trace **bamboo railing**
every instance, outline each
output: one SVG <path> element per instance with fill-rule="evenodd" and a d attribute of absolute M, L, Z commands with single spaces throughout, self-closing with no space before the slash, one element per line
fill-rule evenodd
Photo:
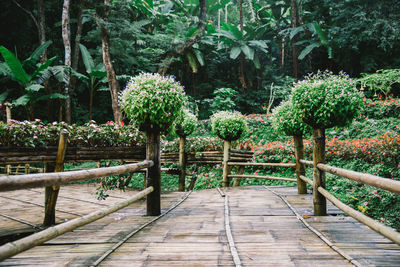
<path fill-rule="evenodd" d="M 49 187 L 53 189 L 67 183 L 79 181 L 83 181 L 95 178 L 134 172 L 138 171 L 142 169 L 154 167 L 154 161 L 147 160 L 143 162 L 111 167 L 87 170 L 38 174 L 32 174 L 11 176 L 4 176 L 0 177 L 0 192 L 39 187 Z M 55 226 L 50 227 L 44 230 L 13 242 L 8 243 L 0 247 L 0 261 L 47 241 L 60 235 L 92 222 L 121 209 L 144 197 L 149 195 L 154 192 L 154 187 L 150 186 L 132 197 L 126 200 L 106 208 Z M 157 209 L 160 204 L 155 201 L 151 202 L 147 201 L 147 209 Z M 48 209 L 55 208 L 55 201 L 53 206 L 45 205 L 45 212 L 47 216 Z M 147 177 L 147 182 L 151 181 L 152 177 Z M 55 212 L 51 215 L 55 216 Z M 48 218 L 50 221 L 52 218 Z"/>
<path fill-rule="evenodd" d="M 314 181 L 302 175 L 300 178 L 317 190 L 322 196 L 330 201 L 341 210 L 353 218 L 362 223 L 396 243 L 400 245 L 400 233 L 393 229 L 377 221 L 354 209 L 345 204 L 331 194 L 324 188 L 320 186 L 316 187 Z M 400 193 L 400 181 L 393 180 L 369 174 L 357 172 L 335 167 L 320 163 L 315 166 L 319 171 L 326 172 L 345 178 L 380 188 L 393 193 Z M 300 163 L 308 167 L 314 166 L 312 161 L 300 160 Z"/>

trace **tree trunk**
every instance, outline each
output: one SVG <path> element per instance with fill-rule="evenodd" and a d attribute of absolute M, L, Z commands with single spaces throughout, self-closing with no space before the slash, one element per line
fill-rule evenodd
<path fill-rule="evenodd" d="M 110 51 L 109 34 L 106 25 L 107 21 L 108 23 L 108 18 L 110 10 L 110 6 L 111 2 L 110 0 L 104 0 L 104 15 L 103 19 L 105 24 L 101 25 L 100 24 L 102 42 L 102 46 L 103 62 L 105 66 L 110 90 L 112 104 L 112 108 L 115 122 L 120 123 L 122 120 L 122 114 L 120 106 L 118 102 L 119 86 L 116 77 L 115 71 L 112 63 Z"/>
<path fill-rule="evenodd" d="M 183 53 L 188 49 L 192 47 L 193 44 L 200 40 L 200 39 L 203 35 L 205 31 L 206 11 L 206 0 L 199 0 L 200 12 L 198 27 L 198 29 L 201 32 L 191 37 L 184 43 L 175 49 L 167 53 L 165 58 L 163 59 L 161 64 L 159 67 L 157 72 L 162 75 L 165 75 L 172 62 L 174 58 L 179 56 Z"/>
<path fill-rule="evenodd" d="M 247 87 L 244 70 L 245 60 L 245 58 L 243 52 L 241 52 L 240 56 L 239 75 L 239 80 L 242 86 L 243 91 L 246 91 Z M 242 35 L 244 31 L 243 26 L 243 1 L 241 0 L 238 1 L 239 7 L 239 22 L 240 30 L 242 33 Z"/>
<path fill-rule="evenodd" d="M 70 21 L 69 12 L 70 0 L 64 0 L 63 6 L 62 17 L 62 37 L 64 45 L 65 56 L 65 60 L 64 65 L 71 67 L 71 54 L 70 31 L 70 25 L 69 27 Z M 70 124 L 71 122 L 71 109 L 70 86 L 70 73 L 68 72 L 66 76 L 66 80 L 64 89 L 64 93 L 67 98 L 65 100 L 65 121 Z"/>
<path fill-rule="evenodd" d="M 297 48 L 295 44 L 297 40 L 296 36 L 294 36 L 292 40 L 292 48 L 293 68 L 293 75 L 296 79 L 297 81 L 298 77 L 298 53 Z M 291 24 L 292 28 L 293 28 L 297 27 L 298 23 L 298 13 L 297 0 L 292 0 L 291 3 L 291 13 L 292 19 Z"/>
<path fill-rule="evenodd" d="M 44 44 L 46 42 L 45 21 L 45 13 L 43 0 L 37 0 L 38 18 L 38 32 L 40 45 Z M 49 121 L 54 121 L 54 117 L 53 102 L 50 98 L 46 101 L 47 109 L 47 116 Z M 49 87 L 49 82 L 46 80 L 43 85 L 44 85 L 44 90 L 47 94 L 51 94 L 52 90 L 50 86 Z M 47 61 L 47 50 L 46 48 L 41 56 L 41 62 L 43 63 Z"/>
<path fill-rule="evenodd" d="M 72 69 L 76 71 L 77 71 L 79 62 L 80 52 L 79 45 L 81 38 L 82 34 L 83 22 L 83 18 L 84 0 L 80 0 L 80 6 L 79 13 L 77 19 L 78 19 L 77 24 L 76 34 L 74 44 L 74 48 L 72 58 Z M 76 85 L 77 78 L 73 76 L 71 78 L 71 86 L 72 90 L 74 90 Z"/>

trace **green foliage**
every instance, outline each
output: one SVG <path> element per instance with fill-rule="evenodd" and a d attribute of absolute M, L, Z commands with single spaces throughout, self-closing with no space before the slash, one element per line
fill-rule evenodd
<path fill-rule="evenodd" d="M 183 109 L 183 110 L 174 123 L 174 131 L 178 136 L 185 137 L 191 134 L 195 131 L 197 127 L 198 121 L 195 115 L 189 111 L 185 109 Z"/>
<path fill-rule="evenodd" d="M 239 112 L 234 112 L 222 111 L 215 114 L 211 117 L 212 129 L 215 134 L 219 137 L 224 140 L 233 141 L 238 139 L 244 135 L 248 128 L 247 123 L 243 115 Z"/>
<path fill-rule="evenodd" d="M 25 93 L 18 98 L 13 100 L 12 104 L 16 106 L 20 105 L 24 106 L 31 102 L 36 102 L 41 100 L 61 98 L 65 98 L 65 96 L 58 94 L 52 94 L 41 96 L 39 95 L 39 91 L 45 87 L 39 83 L 44 81 L 41 77 L 44 72 L 48 70 L 57 57 L 50 58 L 45 63 L 38 63 L 33 72 L 29 75 L 26 69 L 33 66 L 39 59 L 40 54 L 51 44 L 50 40 L 37 48 L 30 57 L 22 62 L 10 51 L 3 46 L 0 46 L 0 53 L 3 57 L 6 64 L 1 64 L 0 67 L 1 68 L 0 73 L 2 73 L 12 80 L 18 83 L 24 89 Z"/>
<path fill-rule="evenodd" d="M 368 118 L 377 119 L 382 119 L 383 117 L 388 118 L 400 118 L 400 99 L 393 99 L 379 100 L 373 101 L 365 98 L 365 102 L 364 107 L 362 111 L 362 115 Z"/>
<path fill-rule="evenodd" d="M 122 110 L 126 113 L 127 117 L 143 130 L 155 129 L 161 131 L 167 131 L 181 111 L 185 95 L 182 86 L 171 77 L 163 77 L 158 74 L 144 73 L 130 79 L 120 97 L 120 102 Z"/>
<path fill-rule="evenodd" d="M 135 146 L 144 144 L 144 138 L 134 126 L 128 125 L 118 124 L 111 122 L 101 125 L 97 125 L 92 121 L 83 126 L 69 125 L 64 122 L 55 122 L 47 124 L 37 119 L 34 121 L 23 121 L 21 122 L 13 120 L 11 124 L 0 122 L 0 146 L 17 147 L 36 147 L 57 146 L 60 132 L 63 128 L 69 132 L 68 139 L 68 145 L 74 147 L 99 147 L 122 146 Z"/>
<path fill-rule="evenodd" d="M 386 69 L 382 70 L 378 70 L 376 73 L 368 74 L 362 73 L 362 78 L 358 79 L 358 82 L 360 82 L 362 88 L 372 92 L 376 96 L 378 94 L 387 97 L 392 90 L 394 84 L 400 84 L 400 69 Z"/>
<path fill-rule="evenodd" d="M 215 97 L 211 99 L 207 99 L 203 100 L 203 102 L 208 104 L 210 108 L 210 113 L 215 113 L 221 111 L 233 111 L 236 107 L 236 105 L 234 99 L 237 97 L 238 93 L 234 89 L 228 88 L 221 88 L 214 90 L 215 91 L 211 94 Z"/>
<path fill-rule="evenodd" d="M 282 102 L 273 112 L 272 125 L 277 131 L 289 136 L 302 136 L 308 131 L 310 131 L 310 127 L 301 121 L 298 115 L 295 111 L 292 104 L 292 100 L 288 100 L 290 101 Z"/>
<path fill-rule="evenodd" d="M 361 93 L 356 89 L 355 84 L 352 80 L 342 73 L 337 76 L 329 72 L 319 73 L 307 76 L 305 80 L 297 82 L 293 88 L 292 95 L 292 99 L 294 110 L 298 113 L 300 118 L 306 123 L 315 128 L 330 128 L 334 126 L 343 126 L 349 124 L 358 114 L 363 103 L 363 98 Z"/>

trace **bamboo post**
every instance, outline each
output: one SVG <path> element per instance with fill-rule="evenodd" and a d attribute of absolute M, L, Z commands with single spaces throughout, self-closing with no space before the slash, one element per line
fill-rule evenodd
<path fill-rule="evenodd" d="M 5 105 L 6 111 L 7 124 L 10 124 L 11 122 L 12 117 L 11 114 L 11 107 L 13 105 L 7 102 L 3 105 Z"/>
<path fill-rule="evenodd" d="M 50 226 L 55 224 L 55 210 L 57 199 L 59 192 L 60 186 L 56 185 L 57 186 L 51 186 L 45 187 L 45 215 L 43 223 L 44 226 Z M 64 129 L 60 132 L 60 136 L 56 161 L 55 163 L 48 163 L 47 167 L 47 171 L 56 172 L 62 172 L 64 169 L 64 162 L 67 145 L 68 131 Z"/>
<path fill-rule="evenodd" d="M 154 189 L 150 187 L 121 202 L 114 204 L 103 209 L 101 209 L 81 217 L 76 218 L 55 226 L 50 227 L 46 229 L 36 233 L 12 242 L 7 243 L 1 246 L 0 247 L 0 262 L 19 253 L 50 240 L 67 232 L 75 230 L 77 228 L 102 218 L 110 214 L 128 206 L 147 195 Z"/>
<path fill-rule="evenodd" d="M 234 181 L 233 185 L 234 187 L 239 186 L 240 186 L 242 179 L 243 178 L 236 178 Z M 245 166 L 239 166 L 238 173 L 236 174 L 240 175 L 243 175 L 245 168 Z"/>
<path fill-rule="evenodd" d="M 313 140 L 314 144 L 313 151 L 313 193 L 314 215 L 317 216 L 326 216 L 327 213 L 326 208 L 326 199 L 318 190 L 319 187 L 325 188 L 325 172 L 318 169 L 317 166 L 320 163 L 324 163 L 325 159 L 325 129 L 315 128 L 313 130 Z"/>
<path fill-rule="evenodd" d="M 299 177 L 301 176 L 305 176 L 305 166 L 299 161 L 304 158 L 304 148 L 303 139 L 302 135 L 295 135 L 294 138 L 295 153 L 296 161 L 296 173 L 298 194 L 306 194 L 307 192 L 306 183 Z"/>
<path fill-rule="evenodd" d="M 228 175 L 230 174 L 230 166 L 228 165 L 229 159 L 230 161 L 230 156 L 231 142 L 226 140 L 224 140 L 224 144 L 223 161 L 223 177 L 222 186 L 225 187 L 229 187 L 229 179 Z"/>
<path fill-rule="evenodd" d="M 154 162 L 154 165 L 147 170 L 146 175 L 146 187 L 153 187 L 154 191 L 148 195 L 146 200 L 147 202 L 147 216 L 157 216 L 161 214 L 161 170 L 160 135 L 160 131 L 150 130 L 146 131 L 146 159 Z"/>
<path fill-rule="evenodd" d="M 3 105 L 5 105 L 6 111 L 6 118 L 7 124 L 11 124 L 11 104 L 7 102 Z M 11 165 L 6 165 L 6 174 L 9 175 L 11 174 Z"/>
<path fill-rule="evenodd" d="M 179 151 L 179 160 L 180 170 L 178 186 L 178 190 L 182 192 L 185 191 L 185 187 L 186 171 L 186 164 L 185 145 L 186 141 L 185 137 L 181 136 L 180 138 Z"/>
<path fill-rule="evenodd" d="M 30 172 L 30 165 L 29 164 L 25 164 L 25 174 L 29 174 Z"/>

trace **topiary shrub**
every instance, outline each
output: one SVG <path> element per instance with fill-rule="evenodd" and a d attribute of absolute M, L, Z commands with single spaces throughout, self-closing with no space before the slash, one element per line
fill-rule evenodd
<path fill-rule="evenodd" d="M 363 97 L 362 93 L 358 91 L 353 80 L 343 73 L 334 76 L 331 72 L 318 72 L 317 74 L 309 75 L 305 80 L 297 82 L 292 89 L 292 101 L 295 111 L 304 122 L 315 128 L 327 129 L 336 126 L 344 126 L 348 124 L 359 114 L 363 101 Z"/>
<path fill-rule="evenodd" d="M 139 127 L 142 131 L 153 130 L 167 132 L 180 112 L 183 105 L 185 94 L 182 86 L 171 77 L 165 77 L 158 74 L 143 73 L 135 77 L 132 77 L 127 84 L 125 89 L 120 96 L 120 104 L 122 109 L 130 120 Z"/>
<path fill-rule="evenodd" d="M 177 135 L 181 137 L 185 137 L 193 133 L 197 127 L 198 121 L 195 115 L 189 111 L 185 109 L 183 109 L 183 110 L 174 123 L 174 131 Z"/>
<path fill-rule="evenodd" d="M 222 111 L 215 114 L 211 116 L 212 129 L 215 134 L 222 139 L 228 141 L 233 141 L 239 139 L 247 130 L 247 123 L 243 115 L 239 112 L 234 112 Z"/>
<path fill-rule="evenodd" d="M 280 105 L 273 110 L 272 119 L 272 126 L 275 130 L 288 136 L 301 136 L 307 133 L 311 130 L 309 126 L 301 121 L 297 113 L 293 107 L 291 100 L 280 103 Z"/>

